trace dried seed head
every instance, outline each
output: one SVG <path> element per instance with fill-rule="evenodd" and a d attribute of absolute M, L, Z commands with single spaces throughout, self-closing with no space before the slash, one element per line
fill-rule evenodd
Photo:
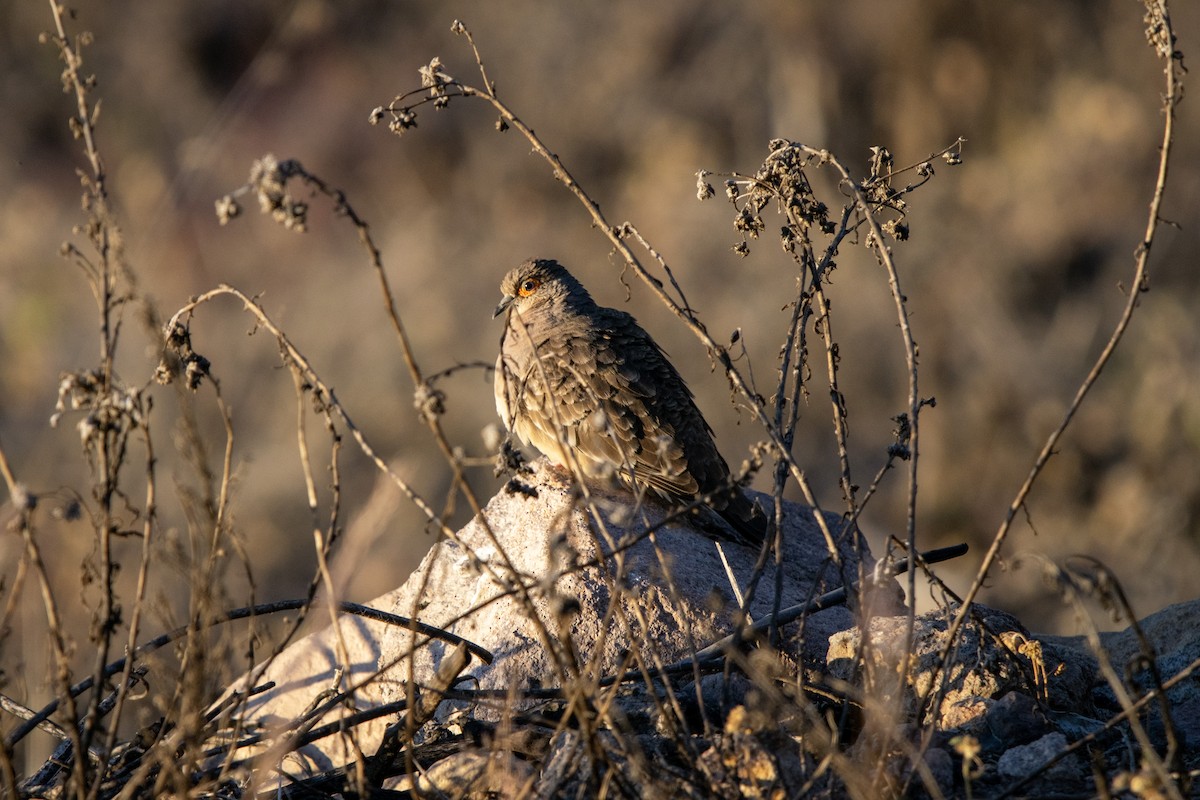
<path fill-rule="evenodd" d="M 225 195 L 215 202 L 216 213 L 218 217 L 219 224 L 224 225 L 241 214 L 241 208 L 232 195 Z"/>
<path fill-rule="evenodd" d="M 420 418 L 427 423 L 435 417 L 445 413 L 445 394 L 441 391 L 434 388 L 427 383 L 422 383 L 414 393 L 414 406 L 418 411 Z"/>

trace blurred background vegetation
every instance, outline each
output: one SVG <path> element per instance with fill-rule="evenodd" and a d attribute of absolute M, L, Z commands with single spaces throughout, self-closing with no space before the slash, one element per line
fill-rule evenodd
<path fill-rule="evenodd" d="M 424 370 L 494 359 L 501 327 L 490 318 L 503 272 L 526 256 L 558 257 L 605 303 L 630 309 L 667 349 L 691 383 L 730 463 L 739 464 L 758 435 L 695 339 L 633 280 L 628 294 L 605 240 L 520 137 L 494 132 L 492 111 L 464 100 L 423 115 L 401 140 L 367 123 L 370 110 L 418 84 L 417 68 L 438 55 L 454 77 L 478 80 L 467 44 L 448 30 L 456 17 L 472 29 L 500 95 L 556 151 L 614 222 L 631 220 L 665 257 L 718 341 L 740 327 L 760 390 L 769 396 L 795 274 L 770 232 L 740 259 L 728 204 L 696 201 L 696 170 L 754 172 L 775 136 L 827 148 L 863 175 L 873 145 L 886 145 L 907 166 L 965 136 L 964 165 L 946 168 L 912 200 L 911 241 L 895 246 L 921 357 L 921 394 L 938 402 L 922 416 L 919 541 L 923 548 L 966 539 L 974 554 L 942 572 L 962 592 L 1012 497 L 1115 323 L 1145 223 L 1161 128 L 1161 65 L 1144 41 L 1139 3 L 1097 1 L 750 3 L 691 0 L 604 3 L 279 1 L 85 2 L 73 4 L 96 42 L 84 53 L 103 100 L 99 134 L 131 266 L 162 317 L 222 281 L 255 295 L 309 358 L 374 444 L 438 508 L 444 504 L 451 474 L 413 408 L 411 386 L 354 230 L 315 200 L 307 234 L 293 234 L 254 213 L 220 228 L 212 203 L 244 182 L 252 161 L 267 152 L 296 160 L 340 189 L 371 224 Z M 1151 262 L 1151 287 L 1123 345 L 1032 495 L 1006 556 L 1092 554 L 1114 567 L 1141 614 L 1195 595 L 1200 564 L 1200 282 L 1195 211 L 1200 205 L 1200 141 L 1196 102 L 1184 100 L 1165 214 L 1180 227 L 1161 230 Z M 65 124 L 74 102 L 61 94 L 56 52 L 36 39 L 51 23 L 45 3 L 0 1 L 0 437 L 16 475 L 51 507 L 88 485 L 73 418 L 49 428 L 60 373 L 96 364 L 96 308 L 80 272 L 57 254 L 80 215 L 79 150 Z M 300 596 L 316 563 L 296 444 L 294 390 L 274 345 L 231 300 L 203 307 L 192 326 L 194 347 L 210 359 L 234 415 L 235 519 L 261 600 Z M 844 246 L 831 294 L 858 483 L 867 484 L 892 442 L 893 416 L 906 409 L 907 373 L 886 277 L 865 247 Z M 418 512 L 394 497 L 370 505 L 375 469 L 350 446 L 341 453 L 349 534 L 335 560 L 347 599 L 366 600 L 400 584 L 433 542 Z M 981 600 L 1016 613 L 1034 630 L 1071 632 L 1074 627 L 1035 567 L 995 574 Z M 796 450 L 827 508 L 839 509 L 838 470 L 826 390 L 817 376 Z M 485 455 L 481 431 L 496 420 L 488 373 L 470 368 L 448 380 L 447 428 L 470 454 Z M 93 547 L 88 523 L 44 516 L 38 531 L 65 596 L 78 595 L 80 566 Z M 155 412 L 163 526 L 186 547 L 178 492 L 194 478 L 170 447 L 176 404 L 162 401 Z M 126 383 L 151 384 L 159 347 L 130 309 L 117 364 Z M 865 517 L 873 543 L 905 526 L 904 474 L 895 470 Z M 1182 50 L 1192 56 L 1200 29 L 1200 7 L 1183 1 L 1173 7 Z M 216 467 L 225 435 L 207 389 L 195 401 Z M 182 610 L 169 564 L 153 575 L 165 618 Z M 33 603 L 15 641 L 38 649 L 41 609 Z M 4 573 L 16 562 L 20 543 L 10 536 L 0 546 Z M 500 485 L 484 467 L 471 480 L 485 498 Z M 470 514 L 458 501 L 454 525 Z"/>

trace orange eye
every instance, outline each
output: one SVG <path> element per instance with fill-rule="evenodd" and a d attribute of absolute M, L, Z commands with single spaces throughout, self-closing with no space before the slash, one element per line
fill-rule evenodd
<path fill-rule="evenodd" d="M 522 282 L 518 289 L 518 292 L 521 297 L 527 297 L 533 294 L 541 285 L 541 281 L 535 278 L 528 278 Z"/>

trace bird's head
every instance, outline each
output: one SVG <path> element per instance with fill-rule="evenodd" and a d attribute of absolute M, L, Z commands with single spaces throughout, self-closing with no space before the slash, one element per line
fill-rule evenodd
<path fill-rule="evenodd" d="M 530 259 L 508 272 L 501 282 L 502 299 L 494 311 L 493 318 L 514 308 L 522 317 L 542 308 L 571 299 L 577 302 L 591 303 L 590 296 L 579 281 L 556 261 L 545 259 Z"/>

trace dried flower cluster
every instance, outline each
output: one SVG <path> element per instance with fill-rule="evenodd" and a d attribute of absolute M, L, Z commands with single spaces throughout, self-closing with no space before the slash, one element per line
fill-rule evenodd
<path fill-rule="evenodd" d="M 261 212 L 267 214 L 290 230 L 304 232 L 307 228 L 308 203 L 296 198 L 288 192 L 287 185 L 290 178 L 306 175 L 300 162 L 291 159 L 280 161 L 270 153 L 253 163 L 247 184 L 231 194 L 224 195 L 214 203 L 219 222 L 223 225 L 240 215 L 241 209 L 236 197 L 252 190 L 258 199 Z"/>
<path fill-rule="evenodd" d="M 398 136 L 409 130 L 417 127 L 417 108 L 431 101 L 436 109 L 443 109 L 447 107 L 452 97 L 470 95 L 470 90 L 457 83 L 454 78 L 445 71 L 439 57 L 434 57 L 428 64 L 418 68 L 422 88 L 397 97 L 387 106 L 374 107 L 369 116 L 370 125 L 376 125 L 389 115 L 388 129 Z M 459 22 L 455 22 L 456 33 L 466 33 Z M 404 102 L 414 96 L 419 98 L 414 102 Z"/>
<path fill-rule="evenodd" d="M 817 197 L 806 171 L 832 164 L 832 158 L 828 151 L 809 147 L 782 138 L 769 142 L 769 154 L 757 172 L 751 176 L 732 174 L 725 179 L 725 196 L 735 209 L 734 226 L 743 238 L 732 249 L 743 257 L 749 253 L 749 240 L 758 238 L 767 229 L 761 213 L 773 203 L 785 220 L 779 235 L 784 251 L 794 254 L 798 246 L 811 248 L 813 230 L 830 237 L 838 233 L 838 226 L 830 216 L 829 206 Z M 905 170 L 895 170 L 893 156 L 886 147 L 872 147 L 868 175 L 856 187 L 872 213 L 891 211 L 893 215 L 880 221 L 881 230 L 896 241 L 905 241 L 910 233 L 904 217 L 907 206 L 904 197 L 928 181 L 935 174 L 929 159 L 910 167 L 922 180 L 902 187 L 893 186 L 893 178 Z M 714 173 L 701 169 L 697 174 L 697 198 L 702 201 L 714 197 L 717 192 L 709 179 Z M 961 164 L 961 139 L 940 154 L 948 165 Z M 847 218 L 855 228 L 862 224 L 863 218 L 859 208 L 858 213 Z M 874 245 L 870 233 L 863 239 L 868 246 Z"/>
<path fill-rule="evenodd" d="M 193 350 L 190 337 L 190 330 L 183 324 L 176 320 L 169 324 L 164 336 L 164 352 L 154 376 L 157 383 L 164 385 L 171 383 L 178 372 L 182 369 L 187 387 L 195 392 L 206 377 L 212 380 L 209 360 Z"/>

